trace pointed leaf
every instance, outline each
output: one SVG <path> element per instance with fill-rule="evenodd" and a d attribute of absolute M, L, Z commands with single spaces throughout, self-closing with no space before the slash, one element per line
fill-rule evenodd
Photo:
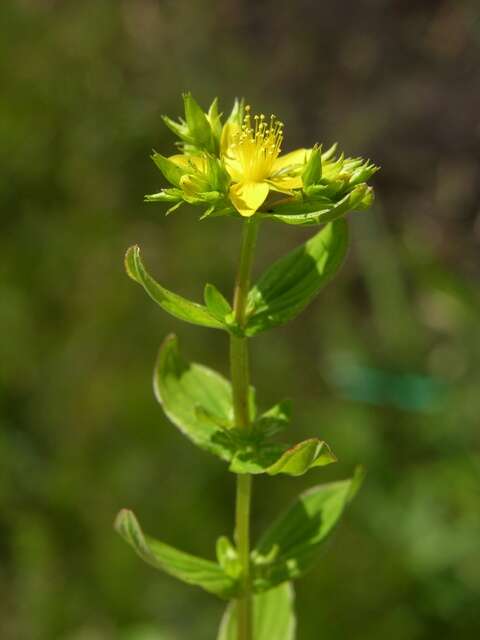
<path fill-rule="evenodd" d="M 227 316 L 232 313 L 232 308 L 230 304 L 219 290 L 214 285 L 207 283 L 204 290 L 204 300 L 208 310 L 212 316 L 213 316 L 218 320 L 223 323 Z"/>
<path fill-rule="evenodd" d="M 283 444 L 264 444 L 257 447 L 250 447 L 236 453 L 229 468 L 233 473 L 243 473 L 258 474 L 265 473 L 272 476 L 282 473 L 293 476 L 301 476 L 311 468 L 328 465 L 338 460 L 325 442 L 316 438 L 312 438 L 299 443 L 291 447 Z"/>
<path fill-rule="evenodd" d="M 317 486 L 300 495 L 292 507 L 279 517 L 261 538 L 253 554 L 254 566 L 254 585 L 256 590 L 269 589 L 284 581 L 298 578 L 315 564 L 322 544 L 337 522 L 346 506 L 354 496 L 360 485 L 364 474 L 359 470 L 352 479 Z M 266 556 L 276 549 L 275 558 L 270 564 L 255 564 L 255 556 Z"/>
<path fill-rule="evenodd" d="M 202 365 L 190 363 L 180 356 L 176 336 L 171 336 L 166 339 L 161 348 L 154 373 L 154 392 L 171 422 L 199 447 L 212 453 L 227 461 L 231 459 L 232 453 L 229 447 L 229 441 L 221 424 L 231 423 L 232 415 L 232 396 L 230 383 L 218 373 Z"/>
<path fill-rule="evenodd" d="M 247 335 L 253 335 L 270 328 L 284 324 L 299 314 L 334 275 L 342 263 L 348 246 L 348 228 L 345 220 L 339 220 L 328 225 L 307 242 L 273 264 L 261 277 L 249 293 L 247 312 L 249 317 L 246 330 Z"/>
<path fill-rule="evenodd" d="M 118 532 L 143 560 L 149 564 L 189 584 L 201 587 L 207 591 L 224 598 L 231 598 L 236 594 L 237 590 L 236 582 L 232 577 L 227 575 L 219 565 L 213 562 L 187 554 L 159 541 L 149 537 L 144 534 L 133 512 L 125 509 L 118 514 L 115 524 L 115 528 Z"/>
<path fill-rule="evenodd" d="M 326 442 L 313 438 L 302 442 L 290 448 L 273 464 L 265 471 L 270 475 L 275 475 L 282 473 L 294 476 L 298 476 L 302 475 L 311 468 L 327 465 L 337 461 Z"/>
<path fill-rule="evenodd" d="M 256 421 L 256 427 L 268 437 L 284 430 L 289 424 L 291 416 L 291 400 L 284 400 L 275 405 L 267 411 L 262 414 Z"/>
<path fill-rule="evenodd" d="M 133 280 L 142 285 L 145 290 L 154 301 L 166 311 L 173 316 L 187 322 L 203 326 L 214 328 L 225 328 L 221 323 L 211 315 L 207 308 L 170 291 L 163 287 L 158 283 L 149 275 L 144 266 L 140 256 L 140 247 L 134 246 L 127 251 L 125 258 L 125 265 L 127 273 Z"/>
<path fill-rule="evenodd" d="M 253 596 L 253 637 L 257 640 L 295 640 L 296 621 L 294 610 L 294 590 L 290 582 L 264 593 Z M 217 640 L 237 640 L 237 626 L 236 603 L 229 604 L 222 620 Z"/>
<path fill-rule="evenodd" d="M 237 550 L 226 536 L 222 536 L 217 539 L 216 549 L 217 561 L 227 575 L 231 576 L 235 580 L 241 576 L 242 570 L 241 563 L 239 559 Z"/>

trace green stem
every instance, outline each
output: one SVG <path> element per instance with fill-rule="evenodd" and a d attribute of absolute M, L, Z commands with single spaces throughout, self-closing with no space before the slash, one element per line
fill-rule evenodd
<path fill-rule="evenodd" d="M 237 640 L 253 640 L 252 621 L 252 602 L 250 580 L 250 514 L 252 479 L 249 474 L 238 474 L 237 480 L 235 537 L 242 569 L 243 585 L 243 594 L 237 601 Z M 250 429 L 249 400 L 249 392 L 250 382 L 247 338 L 232 335 L 230 339 L 230 360 L 235 427 L 242 429 Z M 254 216 L 244 222 L 240 257 L 236 280 L 233 306 L 235 319 L 240 327 L 244 328 L 246 317 L 246 305 L 250 282 L 250 277 L 258 229 L 258 223 Z"/>
<path fill-rule="evenodd" d="M 237 478 L 236 527 L 235 534 L 240 562 L 242 566 L 243 572 L 244 589 L 243 594 L 237 601 L 237 640 L 253 640 L 252 617 L 252 600 L 250 588 L 250 511 L 251 499 L 252 479 L 251 475 L 245 474 L 238 474 Z"/>

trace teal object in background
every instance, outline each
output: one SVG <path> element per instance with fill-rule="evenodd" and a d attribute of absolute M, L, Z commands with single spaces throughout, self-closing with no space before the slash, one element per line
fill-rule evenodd
<path fill-rule="evenodd" d="M 327 377 L 340 391 L 344 395 L 352 400 L 382 406 L 387 406 L 408 411 L 429 412 L 440 411 L 448 402 L 449 386 L 445 383 L 432 377 L 408 373 L 395 373 L 361 365 L 345 354 L 337 354 L 332 357 L 330 366 L 327 370 Z"/>

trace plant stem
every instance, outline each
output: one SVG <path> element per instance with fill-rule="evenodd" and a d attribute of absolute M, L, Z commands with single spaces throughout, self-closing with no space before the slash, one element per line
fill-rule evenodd
<path fill-rule="evenodd" d="M 245 474 L 237 475 L 236 529 L 235 534 L 239 557 L 243 571 L 244 590 L 243 594 L 237 601 L 237 640 L 253 640 L 252 617 L 252 600 L 250 588 L 250 514 L 252 479 L 251 475 Z"/>
<path fill-rule="evenodd" d="M 243 585 L 243 595 L 237 599 L 237 640 L 253 640 L 252 619 L 252 602 L 250 582 L 250 511 L 252 484 L 251 474 L 238 474 L 237 479 L 236 510 L 235 537 L 242 569 Z M 230 360 L 235 428 L 250 429 L 249 398 L 250 381 L 247 338 L 232 335 L 230 339 Z M 241 250 L 236 280 L 233 305 L 235 320 L 242 329 L 245 325 L 247 296 L 250 284 L 250 277 L 258 229 L 258 223 L 254 216 L 245 221 L 243 226 Z"/>

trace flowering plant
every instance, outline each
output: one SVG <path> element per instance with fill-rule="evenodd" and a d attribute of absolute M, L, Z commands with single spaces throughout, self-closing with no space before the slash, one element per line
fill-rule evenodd
<path fill-rule="evenodd" d="M 366 182 L 379 169 L 368 161 L 336 155 L 336 145 L 324 152 L 319 145 L 281 155 L 284 126 L 275 116 L 253 115 L 243 101 L 236 101 L 229 117 L 223 123 L 216 99 L 205 113 L 190 94 L 184 95 L 185 117 L 178 122 L 164 116 L 165 123 L 179 138 L 177 154 L 167 157 L 155 152 L 153 160 L 171 186 L 145 198 L 150 202 L 169 202 L 168 214 L 184 203 L 203 207 L 201 218 L 226 215 L 243 221 L 241 248 L 232 305 L 212 283 L 205 286 L 204 304 L 195 303 L 164 288 L 148 274 L 136 245 L 126 253 L 126 272 L 169 314 L 187 322 L 224 331 L 229 335 L 231 382 L 205 366 L 188 362 L 180 353 L 176 336 L 167 337 L 160 350 L 154 374 L 154 391 L 169 420 L 197 446 L 223 459 L 237 478 L 236 519 L 233 541 L 223 535 L 216 540 L 216 562 L 195 557 L 144 534 L 132 511 L 122 510 L 116 520 L 116 529 L 145 561 L 191 585 L 195 585 L 229 601 L 217 640 L 293 640 L 295 633 L 292 581 L 304 574 L 315 562 L 319 549 L 361 484 L 361 471 L 344 481 L 318 485 L 300 495 L 295 503 L 269 527 L 253 548 L 250 539 L 250 514 L 252 479 L 257 474 L 299 476 L 314 468 L 334 463 L 337 458 L 326 443 L 316 436 L 292 445 L 278 441 L 276 437 L 290 422 L 290 404 L 283 400 L 264 412 L 257 411 L 254 389 L 250 384 L 248 342 L 252 336 L 292 320 L 308 305 L 341 266 L 349 243 L 345 213 L 366 208 L 373 202 L 373 190 Z M 252 287 L 250 282 L 253 258 L 259 225 L 263 219 L 303 226 L 324 225 L 312 238 L 270 266 Z"/>

